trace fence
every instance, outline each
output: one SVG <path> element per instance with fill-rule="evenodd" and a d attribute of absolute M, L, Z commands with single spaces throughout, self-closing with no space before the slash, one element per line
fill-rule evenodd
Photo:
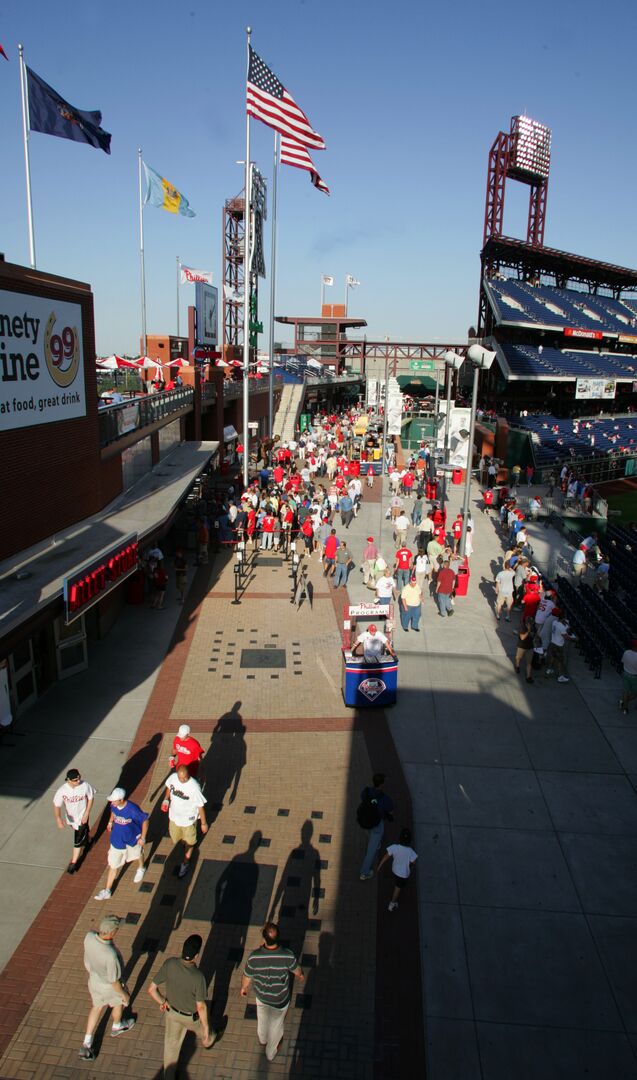
<path fill-rule="evenodd" d="M 194 391 L 192 387 L 182 387 L 171 391 L 152 394 L 132 399 L 125 402 L 100 408 L 98 415 L 99 425 L 100 447 L 104 448 L 131 432 L 138 430 L 186 408 L 192 408 L 193 404 Z"/>

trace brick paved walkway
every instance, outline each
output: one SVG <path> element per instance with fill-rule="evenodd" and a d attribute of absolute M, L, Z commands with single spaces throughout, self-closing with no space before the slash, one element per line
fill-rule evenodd
<path fill-rule="evenodd" d="M 108 836 L 102 832 L 79 876 L 62 879 L 0 978 L 5 1009 L 0 1014 L 0 1077 L 161 1076 L 163 1020 L 145 990 L 164 955 L 177 954 L 187 935 L 199 931 L 206 942 L 201 966 L 208 979 L 214 1023 L 227 1016 L 224 1038 L 209 1052 L 187 1041 L 182 1057 L 183 1075 L 190 1077 L 329 1077 L 356 1080 L 423 1074 L 421 1024 L 416 893 L 406 898 L 398 920 L 386 915 L 389 881 L 360 883 L 358 873 L 364 838 L 354 819 L 360 790 L 375 769 L 386 768 L 400 813 L 394 829 L 410 821 L 409 799 L 384 716 L 374 709 L 362 716 L 344 708 L 340 691 L 340 605 L 322 577 L 318 558 L 309 559 L 314 605 L 291 606 L 287 564 L 264 553 L 240 605 L 232 605 L 234 575 L 222 559 L 200 570 L 120 780 L 151 813 L 149 870 L 141 887 L 134 886 L 130 867 L 107 905 L 96 903 L 92 895 L 103 883 Z M 82 961 L 82 938 L 108 909 L 126 918 L 116 941 L 128 965 L 126 974 L 138 1019 L 135 1031 L 117 1040 L 98 1038 L 99 1056 L 93 1064 L 77 1060 L 89 1001 Z M 238 996 L 243 957 L 260 942 L 259 928 L 269 914 L 280 920 L 283 937 L 301 954 L 306 984 L 296 985 L 278 1060 L 268 1065 L 257 1042 L 254 1004 Z M 171 737 L 185 719 L 206 750 L 205 770 L 210 830 L 200 845 L 193 874 L 183 883 L 174 876 L 176 861 L 159 806 Z"/>

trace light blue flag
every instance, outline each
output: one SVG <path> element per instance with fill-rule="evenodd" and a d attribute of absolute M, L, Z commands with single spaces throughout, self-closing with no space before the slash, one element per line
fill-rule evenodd
<path fill-rule="evenodd" d="M 187 199 L 167 180 L 144 162 L 143 163 L 147 184 L 147 188 L 144 202 L 162 208 L 168 212 L 181 214 L 187 217 L 194 217 L 195 213 L 190 207 Z"/>

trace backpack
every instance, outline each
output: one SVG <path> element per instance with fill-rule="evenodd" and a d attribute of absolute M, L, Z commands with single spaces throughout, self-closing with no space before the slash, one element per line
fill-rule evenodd
<path fill-rule="evenodd" d="M 377 826 L 382 821 L 382 814 L 379 805 L 377 796 L 373 796 L 369 788 L 365 788 L 362 801 L 359 806 L 356 813 L 358 824 L 364 829 L 368 830 Z"/>

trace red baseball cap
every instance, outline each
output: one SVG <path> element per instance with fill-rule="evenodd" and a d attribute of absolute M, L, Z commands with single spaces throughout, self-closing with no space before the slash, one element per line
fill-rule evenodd
<path fill-rule="evenodd" d="M 373 542 L 374 538 L 373 536 L 368 536 L 367 539 L 368 542 Z"/>
<path fill-rule="evenodd" d="M 371 624 L 370 624 L 368 628 L 369 632 L 373 632 L 372 633 L 377 631 L 377 628 L 375 624 L 373 623 Z"/>

